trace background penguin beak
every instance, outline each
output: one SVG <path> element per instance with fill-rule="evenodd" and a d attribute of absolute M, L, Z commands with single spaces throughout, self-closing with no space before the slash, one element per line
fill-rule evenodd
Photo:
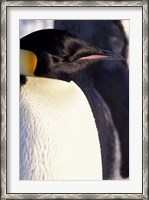
<path fill-rule="evenodd" d="M 112 52 L 108 50 L 104 50 L 100 49 L 99 53 L 95 54 L 97 53 L 88 56 L 84 56 L 78 59 L 79 60 L 116 60 L 125 61 L 125 60 L 121 55 L 114 52 Z"/>

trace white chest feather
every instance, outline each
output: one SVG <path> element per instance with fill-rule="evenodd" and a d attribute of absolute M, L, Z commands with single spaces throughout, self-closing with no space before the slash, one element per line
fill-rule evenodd
<path fill-rule="evenodd" d="M 68 83 L 63 81 L 41 78 L 28 78 L 27 84 L 21 88 L 20 97 L 20 179 L 25 180 L 25 179 L 30 180 L 102 180 L 102 170 L 100 148 L 97 130 L 91 110 L 87 100 L 80 88 L 73 82 Z"/>

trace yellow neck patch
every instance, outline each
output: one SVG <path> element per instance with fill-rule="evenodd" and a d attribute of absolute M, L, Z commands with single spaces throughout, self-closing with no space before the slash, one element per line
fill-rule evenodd
<path fill-rule="evenodd" d="M 34 72 L 36 68 L 37 64 L 37 56 L 35 55 L 36 54 L 30 51 L 21 49 L 20 52 L 20 73 L 21 75 L 30 76 L 34 76 Z"/>

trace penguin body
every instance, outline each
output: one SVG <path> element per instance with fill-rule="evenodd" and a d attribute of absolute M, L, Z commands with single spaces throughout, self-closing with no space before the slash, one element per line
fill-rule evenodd
<path fill-rule="evenodd" d="M 25 85 L 21 87 L 20 100 L 20 179 L 23 180 L 102 180 L 102 168 L 100 148 L 100 144 L 98 139 L 98 135 L 93 115 L 92 114 L 91 109 L 85 96 L 78 86 L 72 81 L 70 83 L 58 80 L 42 78 L 32 78 L 30 77 Z"/>

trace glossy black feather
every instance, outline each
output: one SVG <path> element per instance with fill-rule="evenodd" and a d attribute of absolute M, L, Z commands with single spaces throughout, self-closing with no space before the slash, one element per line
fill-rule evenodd
<path fill-rule="evenodd" d="M 95 54 L 100 54 L 101 55 L 105 53 L 101 49 L 93 47 L 93 46 L 86 42 L 80 39 L 74 35 L 64 31 L 52 29 L 45 29 L 43 30 L 37 31 L 30 34 L 20 39 L 20 49 L 28 50 L 34 52 L 37 56 L 38 58 L 37 67 L 34 73 L 37 76 L 41 76 L 53 78 L 63 79 L 65 78 L 62 78 L 67 76 L 67 80 L 71 80 L 73 76 L 81 71 L 87 67 L 87 65 L 96 61 L 88 60 L 79 60 L 81 57 L 90 55 Z"/>

